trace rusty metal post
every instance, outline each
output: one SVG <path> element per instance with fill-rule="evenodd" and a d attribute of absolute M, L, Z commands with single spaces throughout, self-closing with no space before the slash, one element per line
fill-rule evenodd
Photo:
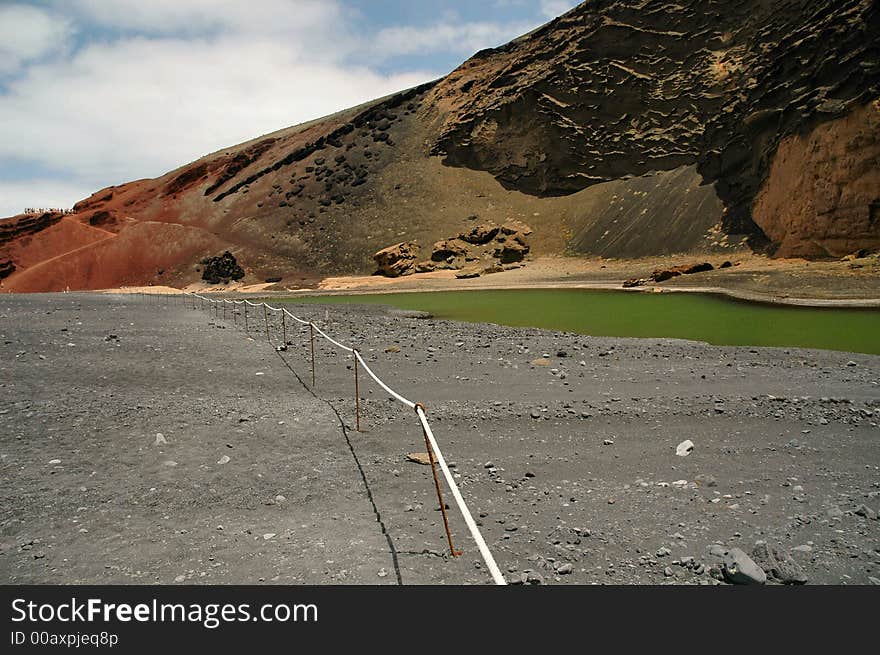
<path fill-rule="evenodd" d="M 233 312 L 233 319 L 234 325 L 237 325 L 237 307 L 233 300 L 232 314 Z"/>
<path fill-rule="evenodd" d="M 243 304 L 244 308 L 244 322 L 246 333 L 248 330 L 248 310 L 247 312 L 248 305 L 246 300 Z"/>
<path fill-rule="evenodd" d="M 267 341 L 271 341 L 269 331 L 268 317 L 267 308 L 265 303 L 262 304 L 263 310 L 265 326 Z"/>
<path fill-rule="evenodd" d="M 356 431 L 361 433 L 360 424 L 359 399 L 359 382 L 358 371 L 359 367 L 358 352 L 355 348 L 352 353 L 353 357 L 355 389 L 356 411 Z"/>
<path fill-rule="evenodd" d="M 286 330 L 286 312 L 282 308 L 282 320 L 283 342 L 282 346 L 287 347 Z"/>
<path fill-rule="evenodd" d="M 453 539 L 447 516 L 446 507 L 443 497 L 439 479 L 436 470 L 434 455 L 427 434 L 427 433 L 422 425 L 423 435 L 430 464 L 436 492 L 444 524 L 446 534 L 450 549 L 451 555 L 455 558 L 459 557 L 463 551 L 457 551 L 454 546 Z M 423 404 L 417 402 L 416 409 L 421 408 L 424 413 L 425 409 Z"/>
<path fill-rule="evenodd" d="M 312 382 L 313 388 L 315 385 L 315 359 L 314 336 L 314 326 L 311 322 L 309 325 L 310 329 L 311 358 L 312 378 Z"/>

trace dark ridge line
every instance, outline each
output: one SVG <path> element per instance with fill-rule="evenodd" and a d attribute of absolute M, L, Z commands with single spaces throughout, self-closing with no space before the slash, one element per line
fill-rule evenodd
<path fill-rule="evenodd" d="M 281 352 L 276 349 L 275 353 L 292 373 L 303 387 L 316 399 L 327 404 L 336 416 L 349 449 L 359 472 L 370 503 L 382 533 L 388 545 L 390 552 L 398 586 L 403 586 L 398 553 L 380 513 L 364 470 L 350 439 L 345 423 L 338 411 L 330 401 L 320 397 L 310 388 L 306 384 L 289 362 L 284 358 Z"/>
<path fill-rule="evenodd" d="M 328 135 L 319 137 L 314 143 L 307 143 L 269 166 L 257 172 L 214 197 L 213 202 L 218 202 L 228 196 L 237 192 L 243 187 L 256 181 L 262 177 L 283 167 L 301 161 L 315 152 L 324 149 L 329 145 L 335 147 L 342 146 L 338 139 L 350 133 L 367 122 L 375 112 L 398 107 L 399 105 L 428 90 L 437 84 L 440 80 L 435 80 L 421 85 L 400 93 L 359 113 L 350 121 L 335 129 Z M 216 188 L 215 184 L 205 192 L 206 196 Z"/>

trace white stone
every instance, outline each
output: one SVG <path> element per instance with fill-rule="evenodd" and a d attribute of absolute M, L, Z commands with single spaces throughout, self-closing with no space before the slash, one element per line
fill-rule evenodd
<path fill-rule="evenodd" d="M 690 440 L 685 440 L 679 444 L 676 448 L 676 455 L 681 457 L 685 457 L 689 455 L 694 449 L 694 443 Z"/>

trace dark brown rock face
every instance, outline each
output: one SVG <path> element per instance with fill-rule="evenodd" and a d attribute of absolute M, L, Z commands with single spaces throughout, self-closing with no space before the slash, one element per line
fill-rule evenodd
<path fill-rule="evenodd" d="M 773 160 L 767 177 L 752 207 L 754 220 L 777 247 L 777 256 L 840 257 L 861 249 L 872 251 L 880 250 L 880 99 L 850 113 L 845 117 L 824 123 L 807 134 L 790 136 L 782 141 Z"/>
<path fill-rule="evenodd" d="M 877 98 L 880 87 L 880 4 L 872 0 L 795 0 L 781 3 L 768 1 L 686 0 L 674 4 L 637 0 L 602 0 L 583 4 L 552 23 L 501 48 L 480 52 L 431 90 L 438 135 L 433 149 L 447 164 L 489 171 L 507 188 L 543 197 L 569 194 L 598 183 L 694 164 L 727 206 L 724 231 L 749 234 L 753 245 L 767 243 L 766 234 L 753 222 L 750 209 L 780 140 L 842 115 Z"/>

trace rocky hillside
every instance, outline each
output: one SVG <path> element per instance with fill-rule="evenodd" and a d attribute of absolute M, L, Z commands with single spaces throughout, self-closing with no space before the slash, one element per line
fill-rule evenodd
<path fill-rule="evenodd" d="M 780 256 L 839 257 L 860 248 L 880 249 L 880 143 L 880 6 L 871 0 L 681 0 L 671 3 L 648 0 L 588 1 L 551 23 L 500 48 L 480 52 L 443 79 L 320 120 L 287 129 L 212 154 L 161 177 L 103 190 L 76 205 L 77 215 L 50 220 L 18 218 L 0 246 L 6 289 L 27 291 L 150 283 L 181 284 L 201 278 L 200 260 L 230 250 L 245 269 L 247 282 L 281 277 L 286 285 L 306 284 L 323 275 L 373 272 L 372 254 L 392 244 L 415 241 L 428 251 L 438 242 L 483 224 L 528 223 L 531 255 L 562 253 L 626 257 L 723 250 L 748 245 Z"/>

